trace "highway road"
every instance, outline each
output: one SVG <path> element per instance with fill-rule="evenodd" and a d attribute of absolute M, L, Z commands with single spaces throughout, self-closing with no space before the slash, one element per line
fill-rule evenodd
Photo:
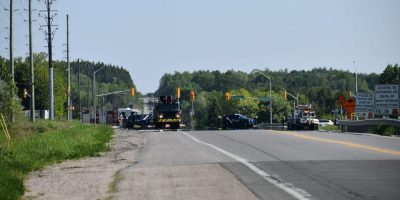
<path fill-rule="evenodd" d="M 121 171 L 119 175 L 123 177 L 118 186 L 119 192 L 116 199 L 123 199 L 127 197 L 143 199 L 297 199 L 400 199 L 400 139 L 362 134 L 337 133 L 309 131 L 237 130 L 227 131 L 141 131 L 144 136 L 144 148 L 138 153 L 137 163 Z"/>

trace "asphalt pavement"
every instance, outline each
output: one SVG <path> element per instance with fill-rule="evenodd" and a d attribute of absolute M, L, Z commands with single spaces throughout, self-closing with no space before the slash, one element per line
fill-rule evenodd
<path fill-rule="evenodd" d="M 259 199 L 396 199 L 400 199 L 400 139 L 360 134 L 351 134 L 303 131 L 237 130 L 229 131 L 198 131 L 182 132 L 170 131 L 145 133 L 145 144 L 137 159 L 138 163 L 126 171 L 126 175 L 146 168 L 180 166 L 189 166 L 198 167 L 204 165 L 209 169 L 220 170 L 219 166 L 231 174 L 248 190 Z M 223 193 L 219 193 L 211 199 L 228 199 Z M 230 180 L 225 177 L 220 180 Z M 197 173 L 197 177 L 203 177 Z M 197 188 L 191 188 L 194 192 Z"/>

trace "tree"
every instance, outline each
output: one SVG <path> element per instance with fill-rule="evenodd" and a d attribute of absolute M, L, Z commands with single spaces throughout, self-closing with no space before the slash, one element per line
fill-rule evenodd
<path fill-rule="evenodd" d="M 207 126 L 209 127 L 218 128 L 216 127 L 220 128 L 220 123 L 219 125 L 221 119 L 224 114 L 224 112 L 221 104 L 224 101 L 221 93 L 217 91 L 213 91 L 206 94 L 208 102 L 209 102 L 207 110 Z"/>
<path fill-rule="evenodd" d="M 231 100 L 235 105 L 235 111 L 237 112 L 248 116 L 254 118 L 256 117 L 256 113 L 258 109 L 258 100 L 253 99 L 250 97 L 253 97 L 251 93 L 245 89 L 244 88 L 240 88 L 242 89 L 232 91 L 233 96 L 234 95 L 242 96 L 246 97 L 244 99 L 236 100 Z"/>
<path fill-rule="evenodd" d="M 383 73 L 380 75 L 379 79 L 381 84 L 400 84 L 400 68 L 398 64 L 393 65 L 389 64 L 385 69 Z"/>
<path fill-rule="evenodd" d="M 3 114 L 7 124 L 11 124 L 20 114 L 22 110 L 22 108 L 19 100 L 17 96 L 16 95 L 16 87 L 14 82 L 13 84 L 12 78 L 9 73 L 8 68 L 6 64 L 7 61 L 3 58 L 0 57 L 0 102 L 1 114 Z"/>

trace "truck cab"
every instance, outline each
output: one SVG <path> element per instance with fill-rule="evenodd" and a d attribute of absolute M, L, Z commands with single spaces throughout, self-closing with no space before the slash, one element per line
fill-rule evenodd
<path fill-rule="evenodd" d="M 318 127 L 319 121 L 314 110 L 313 110 L 311 105 L 297 105 L 294 110 L 293 115 L 288 118 L 288 129 L 295 130 L 318 130 Z"/>
<path fill-rule="evenodd" d="M 179 129 L 182 122 L 182 112 L 180 103 L 178 99 L 174 99 L 172 96 L 160 96 L 159 102 L 157 102 L 157 104 L 154 109 L 153 113 L 155 128 L 158 129 L 164 128 Z"/>

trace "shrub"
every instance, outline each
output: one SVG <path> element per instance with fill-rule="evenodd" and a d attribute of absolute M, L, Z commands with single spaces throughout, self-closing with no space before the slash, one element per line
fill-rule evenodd
<path fill-rule="evenodd" d="M 379 125 L 371 131 L 373 132 L 373 133 L 386 136 L 391 136 L 396 134 L 396 130 L 395 127 L 386 125 L 381 125 L 383 124 Z"/>
<path fill-rule="evenodd" d="M 67 159 L 76 159 L 87 156 L 96 156 L 99 152 L 109 150 L 108 144 L 112 137 L 113 129 L 108 126 L 100 126 L 84 125 L 77 122 L 73 123 L 71 128 L 67 128 L 69 123 L 60 121 L 54 121 L 50 123 L 47 121 L 38 120 L 37 123 L 24 123 L 24 126 L 13 128 L 14 136 L 9 144 L 0 138 L 0 199 L 19 199 L 24 192 L 23 180 L 28 173 L 32 171 L 37 170 L 47 165 L 57 163 Z M 44 131 L 43 133 L 24 133 L 25 129 L 31 130 Z M 57 128 L 50 129 L 54 126 Z"/>

